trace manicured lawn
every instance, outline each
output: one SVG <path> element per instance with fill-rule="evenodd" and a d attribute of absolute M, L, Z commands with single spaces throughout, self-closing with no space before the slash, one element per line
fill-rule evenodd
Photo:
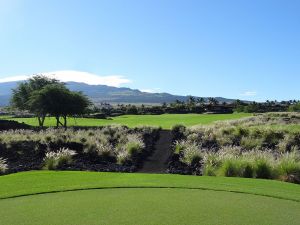
<path fill-rule="evenodd" d="M 289 224 L 299 224 L 300 216 L 300 185 L 285 183 L 277 181 L 216 177 L 204 177 L 173 175 L 143 174 L 80 172 L 59 172 L 37 171 L 14 174 L 0 177 L 0 224 L 44 225 L 93 224 L 209 224 Z"/>
<path fill-rule="evenodd" d="M 160 126 L 164 129 L 170 129 L 173 125 L 178 124 L 182 124 L 187 126 L 191 126 L 199 124 L 209 124 L 216 121 L 225 120 L 238 119 L 251 116 L 253 114 L 243 113 L 236 113 L 232 114 L 215 114 L 211 115 L 205 114 L 174 114 L 152 115 L 127 115 L 109 118 L 110 119 L 100 119 L 78 118 L 69 118 L 68 123 L 69 126 L 100 126 L 112 124 L 120 124 L 125 125 L 130 127 L 134 127 L 143 125 L 152 126 Z M 4 119 L 8 119 L 15 120 L 19 122 L 23 122 L 30 125 L 37 126 L 38 122 L 36 118 L 17 118 L 1 117 Z M 54 117 L 50 117 L 45 119 L 45 126 L 55 126 L 56 123 Z"/>
<path fill-rule="evenodd" d="M 178 224 L 201 224 L 205 225 L 222 224 L 238 225 L 263 224 L 290 224 L 288 225 L 298 224 L 300 218 L 299 213 L 299 203 L 276 199 L 258 196 L 251 196 L 243 194 L 197 190 L 169 189 L 119 189 L 117 190 L 107 189 L 105 190 L 95 190 L 60 193 L 41 195 L 30 197 L 3 200 L 0 202 L 1 220 L 2 224 L 17 225 L 21 224 L 24 225 L 68 225 L 72 224 L 81 225 L 112 224 L 126 224 L 130 225 L 135 224 L 165 224 L 175 225 Z"/>

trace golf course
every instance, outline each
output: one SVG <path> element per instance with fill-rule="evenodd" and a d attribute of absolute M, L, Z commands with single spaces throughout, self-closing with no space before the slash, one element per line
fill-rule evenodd
<path fill-rule="evenodd" d="M 92 224 L 158 224 L 162 221 L 166 224 L 246 224 L 299 224 L 300 216 L 300 189 L 299 185 L 276 181 L 217 177 L 202 177 L 175 175 L 112 173 L 78 172 L 65 172 L 33 171 L 7 175 L 0 177 L 0 208 L 1 224 L 18 225 L 36 225 L 41 224 L 45 225 L 74 224 L 79 225 Z"/>
<path fill-rule="evenodd" d="M 229 1 L 181 0 L 111 0 L 68 1 L 64 0 L 0 0 L 0 171 L 0 225 L 300 225 L 300 26 L 300 0 Z"/>

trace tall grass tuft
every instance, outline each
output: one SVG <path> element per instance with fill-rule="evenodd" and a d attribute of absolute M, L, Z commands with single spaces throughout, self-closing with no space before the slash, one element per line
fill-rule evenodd
<path fill-rule="evenodd" d="M 125 148 L 128 153 L 130 156 L 134 156 L 142 152 L 142 151 L 145 147 L 145 145 L 142 138 L 139 134 L 131 134 L 127 135 L 127 141 L 125 145 Z"/>
<path fill-rule="evenodd" d="M 196 144 L 197 143 L 187 143 L 183 150 L 183 154 L 180 158 L 181 162 L 182 162 L 190 166 L 193 165 L 197 164 L 201 161 L 203 157 L 201 152 Z"/>
<path fill-rule="evenodd" d="M 44 159 L 45 167 L 43 168 L 50 170 L 60 169 L 64 166 L 68 165 L 68 164 L 72 163 L 72 158 L 76 153 L 76 152 L 67 148 L 62 148 L 58 150 L 60 151 L 54 152 L 47 152 Z"/>
<path fill-rule="evenodd" d="M 277 168 L 279 179 L 283 181 L 291 182 L 296 183 L 300 183 L 300 155 L 299 151 L 294 151 L 292 152 L 283 154 L 279 159 L 278 161 Z"/>
<path fill-rule="evenodd" d="M 5 174 L 8 169 L 8 167 L 7 160 L 2 158 L 0 158 L 0 175 L 3 174 Z"/>

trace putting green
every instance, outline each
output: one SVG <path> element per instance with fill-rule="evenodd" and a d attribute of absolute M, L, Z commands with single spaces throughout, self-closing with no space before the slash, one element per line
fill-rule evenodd
<path fill-rule="evenodd" d="M 245 225 L 256 224 L 286 224 L 293 225 L 299 224 L 300 218 L 300 185 L 285 183 L 277 181 L 219 177 L 201 177 L 164 174 L 144 174 L 77 172 L 61 172 L 38 171 L 13 174 L 0 177 L 0 225 L 71 225 L 118 224 L 200 224 L 208 225 L 220 224 L 241 224 Z"/>
<path fill-rule="evenodd" d="M 253 196 L 244 194 L 203 190 L 169 189 L 154 189 L 144 188 L 130 189 L 122 188 L 120 189 L 107 189 L 69 192 L 46 194 L 1 200 L 0 205 L 0 212 L 1 224 L 18 225 L 70 225 L 126 224 L 130 225 L 135 224 L 143 225 L 141 224 L 168 224 L 172 225 L 179 224 L 228 224 L 232 225 L 245 224 L 270 224 L 274 225 L 278 224 L 299 224 L 300 218 L 300 203 L 260 196 Z"/>

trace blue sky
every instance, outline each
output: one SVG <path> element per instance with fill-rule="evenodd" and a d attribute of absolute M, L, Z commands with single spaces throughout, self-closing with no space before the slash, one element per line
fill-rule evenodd
<path fill-rule="evenodd" d="M 116 86 L 126 86 L 146 90 L 169 92 L 175 94 L 205 96 L 220 96 L 261 101 L 268 99 L 300 99 L 300 1 L 253 0 L 249 1 L 237 0 L 179 0 L 109 0 L 105 1 L 91 0 L 0 0 L 0 78 L 44 72 L 63 71 L 80 71 L 98 75 L 108 79 L 113 75 L 121 80 Z"/>

